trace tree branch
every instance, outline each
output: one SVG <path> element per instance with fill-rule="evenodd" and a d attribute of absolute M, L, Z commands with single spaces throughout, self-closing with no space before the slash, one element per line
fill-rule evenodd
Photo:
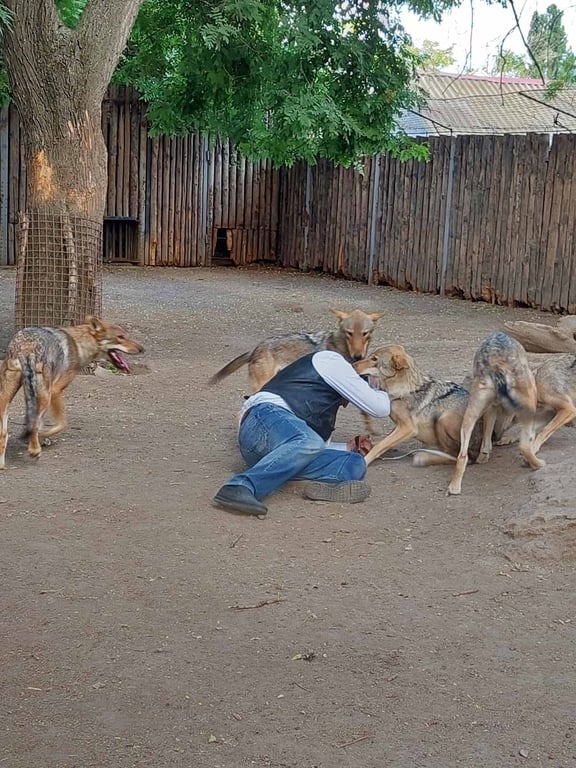
<path fill-rule="evenodd" d="M 4 4 L 12 13 L 11 23 L 4 31 L 3 50 L 15 100 L 21 110 L 27 103 L 48 108 L 57 96 L 57 90 L 53 76 L 56 61 L 67 63 L 70 57 L 71 32 L 61 25 L 57 9 L 53 0 L 4 0 Z M 41 94 L 41 99 L 35 98 L 36 94 Z M 16 82 L 15 73 L 19 76 Z"/>
<path fill-rule="evenodd" d="M 33 28 L 45 30 L 46 36 L 55 36 L 59 25 L 59 15 L 54 0 L 37 0 L 33 3 L 28 0 L 4 0 L 4 4 L 12 13 L 11 25 L 3 31 L 6 37 L 13 36 L 21 46 L 27 40 L 26 32 Z"/>
<path fill-rule="evenodd" d="M 512 9 L 515 20 L 515 22 L 523 43 L 528 53 L 538 72 L 543 84 L 545 84 L 546 81 L 540 66 L 524 35 L 520 25 L 519 17 L 513 0 L 508 0 L 508 3 Z"/>
<path fill-rule="evenodd" d="M 121 54 L 125 47 L 143 0 L 88 0 L 75 32 L 77 43 L 80 48 L 87 88 L 102 99 L 111 79 Z"/>

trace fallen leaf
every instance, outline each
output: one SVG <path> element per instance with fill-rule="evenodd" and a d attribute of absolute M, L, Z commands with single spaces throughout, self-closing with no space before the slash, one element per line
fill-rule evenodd
<path fill-rule="evenodd" d="M 210 734 L 208 738 L 208 743 L 218 743 L 218 741 L 217 737 L 212 734 Z"/>

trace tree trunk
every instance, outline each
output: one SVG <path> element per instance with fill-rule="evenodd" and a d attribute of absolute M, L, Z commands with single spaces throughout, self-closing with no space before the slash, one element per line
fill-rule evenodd
<path fill-rule="evenodd" d="M 20 288 L 16 297 L 16 325 L 68 325 L 81 322 L 86 315 L 101 313 L 102 251 L 102 230 L 107 188 L 107 153 L 100 127 L 100 109 L 89 111 L 83 105 L 59 104 L 52 108 L 52 119 L 39 132 L 37 123 L 26 118 L 31 112 L 38 113 L 33 104 L 25 110 L 19 107 L 27 162 L 27 243 L 18 266 L 22 273 L 17 281 Z"/>
<path fill-rule="evenodd" d="M 142 0 L 89 0 L 75 30 L 62 26 L 53 0 L 9 0 L 5 3 L 14 13 L 12 28 L 5 34 L 4 51 L 14 100 L 20 116 L 27 168 L 27 209 L 22 214 L 21 232 L 25 232 L 26 240 L 19 248 L 16 306 L 16 325 L 66 325 L 81 322 L 86 315 L 99 313 L 101 309 L 102 255 L 102 231 L 107 189 L 107 152 L 101 129 L 101 106 L 105 91 L 126 41 Z"/>
<path fill-rule="evenodd" d="M 523 345 L 527 352 L 538 353 L 576 353 L 576 316 L 567 316 L 560 319 L 556 326 L 542 324 L 523 321 L 508 321 L 503 324 L 503 330 L 513 337 Z"/>

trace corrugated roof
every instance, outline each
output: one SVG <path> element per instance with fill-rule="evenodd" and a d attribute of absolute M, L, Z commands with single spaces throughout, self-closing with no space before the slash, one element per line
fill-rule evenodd
<path fill-rule="evenodd" d="M 426 93 L 426 105 L 400 118 L 400 125 L 409 135 L 416 136 L 461 134 L 554 133 L 576 132 L 576 87 L 563 88 L 553 99 L 547 99 L 545 86 L 538 80 L 519 78 L 507 78 L 449 74 L 445 73 L 420 73 L 417 85 Z M 413 119 L 415 111 L 417 120 Z"/>

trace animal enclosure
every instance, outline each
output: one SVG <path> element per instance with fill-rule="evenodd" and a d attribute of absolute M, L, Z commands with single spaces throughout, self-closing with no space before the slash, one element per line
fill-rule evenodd
<path fill-rule="evenodd" d="M 550 142 L 547 136 L 462 136 L 452 139 L 443 137 L 430 140 L 430 162 L 410 161 L 404 163 L 388 155 L 366 159 L 362 174 L 321 162 L 313 169 L 302 164 L 282 174 L 282 217 L 279 239 L 279 258 L 281 265 L 315 270 L 416 291 L 447 294 L 495 303 L 537 307 L 548 310 L 576 311 L 576 273 L 573 250 L 576 221 L 576 136 L 558 135 Z"/>
<path fill-rule="evenodd" d="M 246 391 L 246 370 L 240 371 L 215 390 L 206 387 L 208 375 L 278 327 L 289 331 L 334 328 L 329 307 L 356 306 L 387 311 L 377 327 L 373 347 L 392 339 L 404 343 L 425 372 L 459 381 L 469 370 L 478 341 L 505 320 L 550 320 L 534 311 L 450 301 L 288 271 L 257 275 L 241 270 L 140 270 L 105 270 L 104 283 L 110 320 L 128 320 L 131 333 L 146 346 L 139 375 L 78 376 L 65 397 L 71 426 L 34 462 L 17 439 L 11 440 L 1 493 L 3 586 L 0 597 L 4 667 L 0 682 L 3 710 L 2 768 L 217 768 L 374 768 L 379 767 L 567 768 L 574 765 L 576 530 L 573 427 L 562 430 L 542 449 L 549 467 L 533 474 L 519 463 L 516 446 L 497 448 L 489 463 L 469 468 L 463 497 L 445 498 L 450 467 L 413 468 L 410 458 L 373 464 L 368 471 L 373 496 L 356 506 L 306 502 L 297 483 L 273 496 L 266 522 L 211 509 L 210 499 L 225 480 L 243 466 L 236 442 L 235 417 Z M 0 349 L 8 342 L 15 273 L 4 270 L 0 284 Z M 335 440 L 347 440 L 362 429 L 360 414 L 350 406 L 340 412 Z M 22 419 L 16 403 L 12 423 L 15 434 Z"/>
<path fill-rule="evenodd" d="M 150 137 L 144 104 L 127 88 L 112 87 L 103 106 L 103 127 L 109 150 L 108 200 L 104 226 L 104 261 L 163 266 L 202 266 L 267 262 L 423 292 L 444 293 L 474 300 L 568 312 L 576 312 L 576 273 L 573 255 L 576 215 L 576 138 L 570 134 L 436 137 L 429 140 L 430 160 L 403 162 L 389 155 L 367 158 L 360 170 L 339 168 L 326 161 L 278 169 L 269 161 L 250 162 L 239 156 L 230 144 L 201 137 Z M 3 111 L 0 126 L 1 243 L 0 264 L 15 264 L 15 231 L 18 211 L 26 206 L 26 177 L 17 115 L 12 108 Z"/>

